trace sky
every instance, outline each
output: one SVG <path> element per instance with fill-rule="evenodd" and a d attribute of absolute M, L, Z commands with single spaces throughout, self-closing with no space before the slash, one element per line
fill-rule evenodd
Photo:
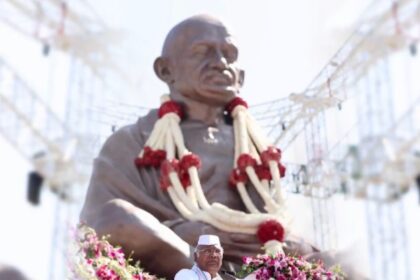
<path fill-rule="evenodd" d="M 351 31 L 354 23 L 366 4 L 362 1 L 332 1 L 328 0 L 320 1 L 299 0 L 283 4 L 276 1 L 240 1 L 221 1 L 203 2 L 181 0 L 183 1 L 155 1 L 147 5 L 147 9 L 140 6 L 131 6 L 133 1 L 122 1 L 122 6 L 126 3 L 127 10 L 111 11 L 98 7 L 98 13 L 105 18 L 111 18 L 115 27 L 123 26 L 129 29 L 127 39 L 131 62 L 140 66 L 139 70 L 131 68 L 139 78 L 140 93 L 132 95 L 138 97 L 137 104 L 157 104 L 156 91 L 164 93 L 166 89 L 151 70 L 154 58 L 159 55 L 162 43 L 166 34 L 174 24 L 191 15 L 203 13 L 209 13 L 225 20 L 237 38 L 240 46 L 240 62 L 246 72 L 245 84 L 241 94 L 252 104 L 259 103 L 287 96 L 291 92 L 302 91 L 337 49 Z"/>
<path fill-rule="evenodd" d="M 113 0 L 92 0 L 88 1 L 109 27 L 124 31 L 124 40 L 109 42 L 120 50 L 120 63 L 129 74 L 136 87 L 131 90 L 121 94 L 121 98 L 128 103 L 152 108 L 158 104 L 158 97 L 167 90 L 154 75 L 152 68 L 153 59 L 159 55 L 162 43 L 166 34 L 173 25 L 185 18 L 194 14 L 209 13 L 224 19 L 233 28 L 240 45 L 240 61 L 246 71 L 245 85 L 242 94 L 252 105 L 284 97 L 293 92 L 300 92 L 305 88 L 349 35 L 361 13 L 365 9 L 366 1 L 301 0 L 293 1 L 234 1 L 210 0 L 206 1 L 182 0 L 135 1 L 121 0 L 116 7 Z M 57 198 L 47 190 L 43 190 L 41 206 L 35 207 L 30 205 L 25 201 L 27 173 L 32 167 L 13 148 L 0 137 L 0 165 L 2 184 L 0 188 L 0 263 L 8 263 L 20 268 L 32 279 L 49 279 L 55 213 L 57 212 Z M 53 52 L 49 58 L 42 57 L 40 45 L 32 40 L 13 33 L 7 28 L 2 27 L 0 22 L 0 55 L 6 58 L 17 69 L 24 79 L 54 107 L 58 115 L 62 114 L 65 88 L 66 83 L 61 80 L 68 75 L 68 60 L 61 53 Z"/>

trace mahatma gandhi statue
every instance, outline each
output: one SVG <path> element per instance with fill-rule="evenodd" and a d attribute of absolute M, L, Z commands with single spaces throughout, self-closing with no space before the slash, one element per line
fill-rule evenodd
<path fill-rule="evenodd" d="M 95 161 L 89 188 L 80 219 L 96 230 L 99 235 L 110 234 L 112 243 L 121 245 L 127 253 L 134 252 L 134 258 L 139 259 L 146 270 L 161 276 L 172 278 L 180 269 L 193 267 L 193 249 L 200 235 L 207 234 L 217 235 L 224 249 L 223 269 L 232 271 L 240 264 L 243 256 L 255 255 L 263 252 L 261 244 L 252 230 L 236 231 L 207 221 L 205 216 L 196 219 L 193 209 L 206 209 L 215 204 L 228 208 L 230 213 L 263 211 L 265 201 L 273 210 L 276 206 L 269 198 L 260 196 L 257 190 L 248 188 L 249 199 L 242 199 L 237 190 L 228 186 L 238 149 L 248 147 L 235 142 L 235 131 L 231 116 L 226 113 L 226 105 L 238 96 L 244 81 L 245 73 L 238 64 L 239 48 L 227 27 L 218 19 L 203 14 L 186 19 L 172 28 L 166 38 L 160 56 L 154 62 L 154 72 L 169 87 L 169 99 L 179 105 L 182 114 L 178 119 L 180 137 L 184 140 L 180 145 L 200 159 L 198 178 L 204 199 L 195 204 L 178 195 L 184 206 L 175 205 L 173 195 L 167 190 L 168 184 L 161 180 L 162 169 L 176 170 L 171 163 L 164 168 L 159 163 L 154 167 L 143 160 L 136 166 L 133 162 L 141 150 L 143 157 L 153 132 L 154 127 L 165 112 L 161 110 L 152 110 L 134 124 L 122 128 L 109 137 Z M 289 234 L 286 238 L 285 252 L 308 256 L 317 251 L 313 247 Z M 247 185 L 242 174 L 238 170 L 235 183 Z M 246 168 L 254 163 L 250 158 L 244 158 Z M 195 157 L 185 162 L 189 167 L 195 164 Z M 195 178 L 186 178 L 193 186 Z M 177 152 L 165 150 L 174 157 Z M 279 174 L 274 169 L 270 169 L 271 174 Z M 177 108 L 167 108 L 171 113 Z M 167 145 L 156 140 L 159 145 Z"/>

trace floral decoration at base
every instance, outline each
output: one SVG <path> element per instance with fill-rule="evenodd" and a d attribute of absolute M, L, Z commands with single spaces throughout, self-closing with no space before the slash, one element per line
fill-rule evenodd
<path fill-rule="evenodd" d="M 84 280 L 153 280 L 162 279 L 142 271 L 139 262 L 132 264 L 133 259 L 126 257 L 121 248 L 112 246 L 108 241 L 109 236 L 98 238 L 95 231 L 91 228 L 83 224 L 79 224 L 75 233 L 74 247 L 70 259 L 70 268 L 72 275 L 71 279 Z"/>
<path fill-rule="evenodd" d="M 261 280 L 342 280 L 346 279 L 344 274 L 338 266 L 336 266 L 329 270 L 323 266 L 322 262 L 312 263 L 306 261 L 301 257 L 293 257 L 281 253 L 273 255 L 258 255 L 255 257 L 244 257 L 243 260 L 244 263 L 240 271 L 236 275 L 239 279 L 254 280 L 256 279 Z"/>

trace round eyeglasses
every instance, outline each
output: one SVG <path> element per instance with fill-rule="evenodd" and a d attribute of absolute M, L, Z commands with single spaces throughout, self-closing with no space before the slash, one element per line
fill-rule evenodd
<path fill-rule="evenodd" d="M 221 255 L 223 254 L 223 250 L 219 249 L 215 248 L 217 249 L 210 248 L 207 248 L 203 249 L 199 249 L 198 252 L 207 256 L 209 256 L 213 254 L 217 255 Z"/>

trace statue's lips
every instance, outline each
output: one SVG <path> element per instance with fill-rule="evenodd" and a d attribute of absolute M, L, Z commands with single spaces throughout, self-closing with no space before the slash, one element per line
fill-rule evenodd
<path fill-rule="evenodd" d="M 233 77 L 231 73 L 228 71 L 226 70 L 222 72 L 212 72 L 204 76 L 204 83 L 210 85 L 225 86 L 229 86 L 233 84 Z"/>

